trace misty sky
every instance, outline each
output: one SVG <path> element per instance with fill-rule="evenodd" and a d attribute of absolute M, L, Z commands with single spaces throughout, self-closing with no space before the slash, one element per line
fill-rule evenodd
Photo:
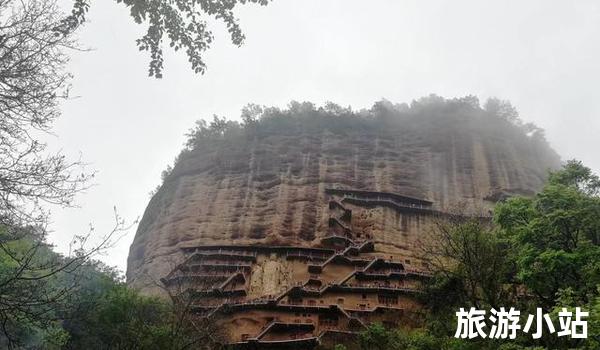
<path fill-rule="evenodd" d="M 197 119 L 210 118 L 215 114 L 237 120 L 241 108 L 249 102 L 284 107 L 290 100 L 311 101 L 317 104 L 330 101 L 357 109 L 367 108 L 382 97 L 394 102 L 404 102 L 433 93 L 449 98 L 471 94 L 479 96 L 482 101 L 491 95 L 510 100 L 518 109 L 523 119 L 543 127 L 551 144 L 564 159 L 577 158 L 600 173 L 600 157 L 597 153 L 600 143 L 600 1 L 424 1 L 276 0 L 266 8 L 248 4 L 237 12 L 248 40 L 239 49 L 230 43 L 223 25 L 213 25 L 217 40 L 206 56 L 208 71 L 204 76 L 192 74 L 184 55 L 168 54 L 162 81 L 147 77 L 148 56 L 137 51 L 134 41 L 143 29 L 131 20 L 125 7 L 110 1 L 93 1 L 88 23 L 80 33 L 80 43 L 94 51 L 74 54 L 69 69 L 74 75 L 72 95 L 77 97 L 63 104 L 63 115 L 56 123 L 50 145 L 73 158 L 82 158 L 97 174 L 92 188 L 78 197 L 79 209 L 53 209 L 51 241 L 64 251 L 72 234 L 84 233 L 92 222 L 98 235 L 110 230 L 113 224 L 113 205 L 128 222 L 141 216 L 149 199 L 149 192 L 159 184 L 161 172 L 179 152 L 185 139 L 184 135 Z M 102 260 L 125 271 L 129 246 L 135 233 L 134 227 Z"/>

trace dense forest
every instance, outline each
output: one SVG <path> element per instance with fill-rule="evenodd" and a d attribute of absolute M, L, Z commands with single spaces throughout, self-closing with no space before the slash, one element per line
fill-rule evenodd
<path fill-rule="evenodd" d="M 14 230 L 4 226 L 0 231 L 0 348 L 23 349 L 183 349 L 190 348 L 207 349 L 218 348 L 211 345 L 218 339 L 216 333 L 198 332 L 195 324 L 190 323 L 188 312 L 167 300 L 144 296 L 127 286 L 118 272 L 100 262 L 75 256 L 66 257 L 52 251 L 52 247 L 45 243 L 44 235 L 29 228 Z"/>

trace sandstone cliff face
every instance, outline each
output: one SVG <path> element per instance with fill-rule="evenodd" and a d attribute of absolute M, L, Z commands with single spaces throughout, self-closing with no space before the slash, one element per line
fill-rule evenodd
<path fill-rule="evenodd" d="M 459 110 L 441 111 L 434 109 L 392 120 L 369 120 L 370 127 L 323 128 L 319 130 L 247 133 L 212 142 L 182 155 L 172 173 L 151 200 L 139 225 L 129 256 L 127 278 L 131 285 L 151 291 L 147 278 L 156 280 L 167 275 L 172 268 L 183 259 L 181 247 L 220 245 L 245 245 L 322 247 L 321 239 L 327 235 L 329 214 L 327 188 L 339 188 L 394 193 L 433 201 L 434 210 L 446 211 L 458 203 L 466 203 L 473 208 L 489 208 L 493 200 L 507 194 L 530 194 L 542 186 L 547 170 L 558 166 L 558 157 L 538 138 L 528 136 L 506 121 L 486 116 L 484 112 Z M 352 222 L 354 229 L 374 238 L 376 252 L 399 254 L 401 259 L 410 260 L 419 234 L 428 223 L 418 215 L 402 214 L 383 207 L 368 208 L 354 207 Z M 290 268 L 274 260 L 261 262 L 252 276 L 249 287 L 252 294 L 272 293 L 281 285 L 289 284 Z"/>
<path fill-rule="evenodd" d="M 557 168 L 560 161 L 537 130 L 481 108 L 471 100 L 438 100 L 401 107 L 382 104 L 362 116 L 339 108 L 331 110 L 316 109 L 309 105 L 296 105 L 288 111 L 267 110 L 259 121 L 249 120 L 245 127 L 216 120 L 212 128 L 200 127 L 191 142 L 148 205 L 129 253 L 127 282 L 147 293 L 161 293 L 160 282 L 172 293 L 186 291 L 197 317 L 213 317 L 230 342 L 242 347 L 283 342 L 307 348 L 344 334 L 354 334 L 371 321 L 391 325 L 419 325 L 419 288 L 428 275 L 427 259 L 418 248 L 438 217 L 458 205 L 472 215 L 489 215 L 494 202 L 513 195 L 531 195 L 542 186 L 548 169 Z"/>

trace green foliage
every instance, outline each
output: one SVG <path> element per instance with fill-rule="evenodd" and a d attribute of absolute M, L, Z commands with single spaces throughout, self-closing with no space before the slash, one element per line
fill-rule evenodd
<path fill-rule="evenodd" d="M 435 275 L 426 287 L 423 299 L 428 308 L 424 329 L 415 331 L 388 330 L 380 325 L 372 325 L 360 336 L 360 349 L 479 349 L 510 350 L 555 348 L 560 349 L 600 349 L 600 250 L 598 236 L 600 232 L 600 179 L 578 161 L 568 161 L 561 170 L 551 173 L 544 189 L 532 198 L 513 198 L 497 205 L 494 220 L 495 226 L 486 225 L 482 221 L 453 217 L 438 224 L 436 228 L 437 250 L 430 251 Z M 493 307 L 514 307 L 524 314 L 534 313 L 535 308 L 542 307 L 558 328 L 558 314 L 564 307 L 573 312 L 576 306 L 588 312 L 588 339 L 573 339 L 546 333 L 537 341 L 522 333 L 514 340 L 475 339 L 471 340 L 455 339 L 456 324 L 455 313 L 458 308 L 472 306 L 487 310 Z"/>
<path fill-rule="evenodd" d="M 453 334 L 456 328 L 456 319 L 455 312 L 461 307 L 483 309 L 497 308 L 507 305 L 515 305 L 515 289 L 509 287 L 514 269 L 510 252 L 507 245 L 495 228 L 481 218 L 471 218 L 455 214 L 436 221 L 431 237 L 427 239 L 430 243 L 424 245 L 423 252 L 429 259 L 434 275 L 424 287 L 422 302 L 427 306 L 429 311 L 426 315 L 428 331 L 432 334 L 442 337 Z"/>
<path fill-rule="evenodd" d="M 68 330 L 76 327 L 78 331 L 69 344 L 73 348 L 93 348 L 101 344 L 106 348 L 127 348 L 154 349 L 168 348 L 170 331 L 169 325 L 165 320 L 168 316 L 169 307 L 164 301 L 154 298 L 142 296 L 122 284 L 116 284 L 101 293 L 94 295 L 88 295 L 93 300 L 86 300 L 92 308 L 85 308 L 81 310 L 76 323 L 67 324 Z"/>
<path fill-rule="evenodd" d="M 597 195 L 600 188 L 598 177 L 593 174 L 579 162 L 569 161 L 562 170 L 551 174 L 548 183 L 541 193 L 532 198 L 520 198 L 510 199 L 496 208 L 496 222 L 511 242 L 518 270 L 517 277 L 539 300 L 547 308 L 553 307 L 558 292 L 569 287 L 580 302 L 586 303 L 597 294 L 596 286 L 600 284 L 600 199 Z"/>
<path fill-rule="evenodd" d="M 165 299 L 144 296 L 126 286 L 116 271 L 98 262 L 89 260 L 75 265 L 64 265 L 65 259 L 42 242 L 42 237 L 29 230 L 12 231 L 0 226 L 1 243 L 0 248 L 0 316 L 2 321 L 0 331 L 0 348 L 31 349 L 181 349 L 192 347 L 196 349 L 219 349 L 218 334 L 208 325 L 198 323 L 199 328 L 193 327 L 187 310 L 177 307 Z M 22 233 L 15 237 L 16 232 Z"/>
<path fill-rule="evenodd" d="M 375 323 L 368 326 L 367 329 L 360 333 L 359 338 L 359 349 L 363 350 L 455 350 L 486 349 L 482 345 L 474 342 L 468 342 L 463 340 L 445 337 L 437 337 L 423 330 L 408 331 L 397 329 L 387 329 L 379 323 Z"/>
<path fill-rule="evenodd" d="M 188 135 L 187 147 L 192 149 L 204 139 L 233 138 L 240 136 L 240 129 L 252 136 L 262 136 L 278 134 L 292 135 L 296 134 L 320 132 L 326 130 L 331 132 L 344 134 L 358 129 L 375 132 L 380 132 L 388 129 L 409 128 L 406 121 L 414 120 L 439 119 L 452 121 L 466 114 L 473 117 L 474 121 L 482 119 L 485 125 L 494 120 L 508 128 L 514 128 L 515 133 L 525 134 L 526 130 L 521 128 L 522 122 L 518 119 L 518 115 L 513 118 L 507 118 L 500 112 L 495 113 L 481 109 L 477 98 L 473 96 L 455 99 L 448 99 L 435 95 L 431 95 L 412 102 L 410 107 L 406 104 L 393 104 L 386 100 L 378 101 L 368 110 L 354 111 L 349 107 L 342 107 L 332 102 L 327 102 L 323 107 L 316 107 L 313 103 L 292 101 L 285 110 L 274 107 L 265 107 L 254 104 L 250 104 L 242 109 L 241 118 L 243 123 L 232 122 L 215 116 L 210 124 L 202 120 L 198 121 L 196 126 Z"/>
<path fill-rule="evenodd" d="M 589 311 L 590 315 L 588 322 L 588 330 L 589 338 L 585 345 L 586 349 L 600 349 L 600 285 L 596 295 L 596 296 L 588 305 L 586 309 Z"/>
<path fill-rule="evenodd" d="M 223 22 L 226 26 L 234 45 L 241 46 L 246 39 L 233 12 L 237 5 L 251 3 L 266 6 L 270 0 L 201 0 L 197 1 L 179 0 L 172 1 L 154 0 L 115 0 L 128 8 L 130 15 L 135 23 L 145 25 L 147 29 L 145 35 L 135 41 L 140 51 L 148 51 L 150 55 L 149 75 L 158 78 L 162 78 L 163 66 L 163 43 L 168 40 L 170 48 L 175 51 L 184 50 L 194 72 L 204 74 L 206 67 L 203 56 L 205 51 L 209 48 L 214 39 L 214 35 L 208 27 L 208 17 Z M 90 0 L 74 0 L 72 13 L 63 20 L 57 31 L 64 33 L 70 33 L 85 22 L 90 3 Z"/>
<path fill-rule="evenodd" d="M 36 230 L 29 228 L 16 229 L 0 225 L 0 322 L 2 326 L 0 334 L 0 345 L 10 345 L 13 341 L 12 337 L 21 339 L 26 343 L 43 341 L 62 338 L 57 330 L 55 319 L 57 312 L 56 303 L 64 301 L 63 295 L 66 289 L 70 288 L 68 281 L 63 281 L 63 276 L 52 269 L 63 260 L 60 256 L 56 255 L 41 240 L 41 236 Z"/>
<path fill-rule="evenodd" d="M 550 173 L 549 182 L 550 185 L 560 185 L 573 188 L 582 193 L 590 198 L 590 196 L 598 196 L 600 193 L 600 178 L 596 175 L 592 173 L 591 169 L 584 166 L 582 162 L 575 160 L 569 160 L 560 171 Z"/>
<path fill-rule="evenodd" d="M 383 325 L 376 323 L 369 326 L 366 331 L 362 332 L 359 339 L 360 348 L 363 350 L 391 350 L 402 349 L 404 345 L 403 339 L 398 331 L 386 329 Z"/>
<path fill-rule="evenodd" d="M 233 121 L 215 115 L 210 122 L 203 120 L 197 121 L 195 127 L 188 132 L 184 149 L 162 175 L 163 183 L 169 182 L 172 174 L 178 174 L 178 165 L 182 159 L 198 158 L 197 150 L 215 164 L 223 160 L 223 152 L 230 151 L 239 153 L 247 150 L 249 142 L 274 135 L 279 136 L 319 135 L 325 132 L 340 135 L 351 135 L 357 132 L 386 136 L 418 134 L 430 135 L 432 140 L 447 136 L 447 131 L 456 131 L 457 125 L 472 127 L 477 132 L 484 130 L 502 130 L 513 142 L 524 143 L 528 149 L 540 149 L 540 154 L 548 154 L 548 146 L 542 134 L 537 137 L 526 136 L 536 126 L 524 125 L 518 117 L 508 118 L 500 112 L 488 111 L 480 107 L 479 100 L 474 96 L 466 96 L 462 98 L 448 99 L 435 95 L 430 95 L 414 101 L 410 104 L 394 104 L 386 100 L 377 101 L 370 109 L 355 111 L 350 107 L 342 107 L 330 101 L 319 107 L 309 102 L 292 101 L 285 109 L 248 104 L 241 110 L 241 122 Z M 207 161 L 202 164 L 208 169 Z M 190 163 L 199 163 L 195 159 Z M 160 188 L 151 193 L 156 194 Z"/>

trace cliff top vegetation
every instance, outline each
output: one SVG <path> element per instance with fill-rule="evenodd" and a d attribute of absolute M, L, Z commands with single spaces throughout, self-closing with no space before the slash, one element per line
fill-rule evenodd
<path fill-rule="evenodd" d="M 291 101 L 286 108 L 268 107 L 248 103 L 241 111 L 240 122 L 215 115 L 210 122 L 203 119 L 198 120 L 193 128 L 189 130 L 184 147 L 173 163 L 164 170 L 161 177 L 163 183 L 168 180 L 180 161 L 198 152 L 203 152 L 226 145 L 272 136 L 316 135 L 325 132 L 344 135 L 358 132 L 391 137 L 396 136 L 400 133 L 420 133 L 425 132 L 433 138 L 443 138 L 449 130 L 464 129 L 468 131 L 497 134 L 509 137 L 515 142 L 524 143 L 546 151 L 550 149 L 543 129 L 532 123 L 523 121 L 515 107 L 508 101 L 490 97 L 482 106 L 477 97 L 471 95 L 459 98 L 448 99 L 432 94 L 408 103 L 393 103 L 385 99 L 375 102 L 370 109 L 353 110 L 350 106 L 344 107 L 330 101 L 317 107 L 314 103 Z M 558 156 L 551 150 L 553 157 L 558 160 Z"/>

